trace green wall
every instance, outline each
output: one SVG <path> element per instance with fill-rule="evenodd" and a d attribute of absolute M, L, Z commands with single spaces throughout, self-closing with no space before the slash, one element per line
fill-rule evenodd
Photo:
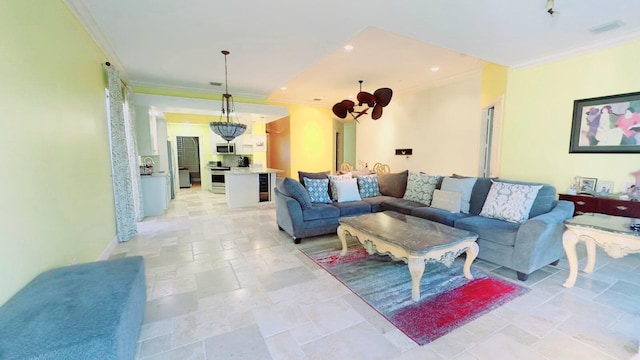
<path fill-rule="evenodd" d="M 640 42 L 636 42 L 521 70 L 510 70 L 507 82 L 506 110 L 503 126 L 501 168 L 500 177 L 510 179 L 523 179 L 553 183 L 560 193 L 566 191 L 575 176 L 594 177 L 600 180 L 616 182 L 614 191 L 620 191 L 622 183 L 635 180 L 630 174 L 640 169 L 640 154 L 572 154 L 568 153 L 574 100 L 640 91 L 640 73 L 637 69 L 640 56 Z"/>
<path fill-rule="evenodd" d="M 2 0 L 0 4 L 0 51 L 3 60 L 0 64 L 0 166 L 3 174 L 0 178 L 0 275 L 0 305 L 40 272 L 54 267 L 70 264 L 75 258 L 78 262 L 95 261 L 115 237 L 115 221 L 105 100 L 106 74 L 101 64 L 107 59 L 61 0 Z"/>

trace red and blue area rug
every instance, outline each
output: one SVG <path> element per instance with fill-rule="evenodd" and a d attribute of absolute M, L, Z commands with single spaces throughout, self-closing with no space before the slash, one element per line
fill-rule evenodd
<path fill-rule="evenodd" d="M 411 298 L 411 277 L 406 264 L 402 261 L 394 261 L 388 256 L 375 254 L 370 256 L 361 245 L 355 242 L 350 244 L 348 253 L 345 257 L 340 257 L 341 245 L 336 241 L 306 247 L 301 249 L 306 255 L 340 281 L 419 345 L 424 345 L 473 320 L 529 291 L 528 289 L 508 281 L 492 277 L 472 265 L 473 280 L 466 279 L 463 274 L 464 257 L 458 258 L 450 268 L 440 263 L 427 263 L 421 282 L 421 299 L 415 303 Z"/>

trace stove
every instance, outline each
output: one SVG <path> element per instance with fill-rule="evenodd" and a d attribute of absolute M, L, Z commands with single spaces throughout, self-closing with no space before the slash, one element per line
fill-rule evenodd
<path fill-rule="evenodd" d="M 211 187 L 210 191 L 214 193 L 225 194 L 225 174 L 224 176 L 225 171 L 229 171 L 231 167 L 217 166 L 209 167 L 210 171 Z"/>

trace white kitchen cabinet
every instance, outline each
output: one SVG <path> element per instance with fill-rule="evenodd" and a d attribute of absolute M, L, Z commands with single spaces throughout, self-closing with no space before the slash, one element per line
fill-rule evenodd
<path fill-rule="evenodd" d="M 237 145 L 236 152 L 237 154 L 246 155 L 253 155 L 253 142 L 252 127 L 251 123 L 247 125 L 247 128 L 244 134 L 240 136 L 235 139 L 236 147 Z"/>
<path fill-rule="evenodd" d="M 168 209 L 171 198 L 170 179 L 167 173 L 156 174 L 157 175 L 149 175 L 141 176 L 141 189 L 142 195 L 144 216 L 155 216 L 164 214 L 164 211 Z"/>
<path fill-rule="evenodd" d="M 137 139 L 138 154 L 142 156 L 159 155 L 158 132 L 156 115 L 149 115 L 149 107 L 143 106 L 135 106 L 136 141 Z"/>

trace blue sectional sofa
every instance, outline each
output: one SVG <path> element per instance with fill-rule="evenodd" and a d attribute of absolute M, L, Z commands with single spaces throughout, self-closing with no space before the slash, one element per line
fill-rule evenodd
<path fill-rule="evenodd" d="M 50 270 L 39 275 L 22 289 L 0 308 L 0 360 L 27 359 L 50 360 L 59 359 L 86 359 L 117 360 L 134 359 L 144 313 L 146 298 L 145 274 L 143 258 L 139 256 L 70 266 Z"/>
<path fill-rule="evenodd" d="M 379 175 L 380 196 L 364 198 L 360 201 L 321 204 L 311 203 L 305 196 L 305 189 L 299 181 L 290 178 L 280 179 L 275 187 L 277 223 L 280 229 L 288 233 L 297 245 L 301 239 L 336 232 L 339 218 L 343 216 L 352 216 L 373 212 L 391 210 L 445 224 L 457 228 L 478 233 L 479 258 L 515 270 L 520 280 L 526 280 L 531 273 L 549 264 L 555 264 L 564 254 L 561 237 L 565 227 L 563 221 L 572 217 L 574 209 L 573 202 L 556 200 L 556 190 L 552 185 L 483 178 L 477 178 L 472 189 L 467 213 L 450 211 L 425 205 L 424 203 L 403 199 L 408 172 Z M 492 184 L 492 180 L 499 182 L 540 186 L 539 190 L 530 210 L 527 221 L 513 222 L 481 216 L 484 204 Z M 321 177 L 322 173 L 315 175 Z"/>

